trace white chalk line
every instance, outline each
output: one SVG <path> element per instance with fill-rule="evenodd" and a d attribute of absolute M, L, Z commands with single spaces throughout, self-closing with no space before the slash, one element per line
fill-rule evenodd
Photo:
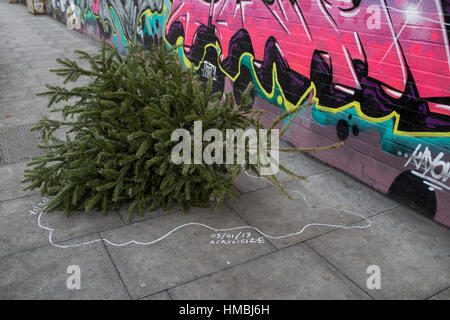
<path fill-rule="evenodd" d="M 194 222 L 183 224 L 173 229 L 159 238 L 149 242 L 142 242 L 134 240 L 131 240 L 127 242 L 117 243 L 105 238 L 100 238 L 76 244 L 63 245 L 55 243 L 53 240 L 53 234 L 55 228 L 44 226 L 41 222 L 41 218 L 45 213 L 43 209 L 38 216 L 38 224 L 40 228 L 49 232 L 49 242 L 52 246 L 65 249 L 68 248 L 73 248 L 87 245 L 102 241 L 116 247 L 121 247 L 133 244 L 146 246 L 154 244 L 163 240 L 178 230 L 191 226 L 200 226 L 216 232 L 225 232 L 246 229 L 254 230 L 267 239 L 277 240 L 295 236 L 302 234 L 307 228 L 314 226 L 319 226 L 344 229 L 364 229 L 372 227 L 372 221 L 360 214 L 347 210 L 329 207 L 323 207 L 312 205 L 303 193 L 297 190 L 291 190 L 285 189 L 286 191 L 300 194 L 307 206 L 316 209 L 320 209 L 333 210 L 360 217 L 360 218 L 368 223 L 364 225 L 353 225 L 349 226 L 336 224 L 318 223 L 310 223 L 303 226 L 299 231 L 285 235 L 277 236 L 269 235 L 257 228 L 249 225 L 229 228 L 215 228 L 202 223 Z M 264 179 L 264 178 L 251 175 L 245 170 L 244 171 L 248 177 L 259 179 Z"/>

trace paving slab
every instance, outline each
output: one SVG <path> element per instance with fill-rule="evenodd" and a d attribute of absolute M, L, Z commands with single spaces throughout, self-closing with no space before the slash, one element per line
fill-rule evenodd
<path fill-rule="evenodd" d="M 59 48 L 53 48 L 50 50 L 43 50 L 39 51 L 35 50 L 31 51 L 29 50 L 25 50 L 21 51 L 21 53 L 25 59 L 29 60 L 45 58 L 45 59 L 54 58 L 54 59 L 58 58 L 62 56 L 66 56 L 68 52 L 66 48 L 61 48 L 57 47 Z M 41 42 L 44 40 L 38 40 Z"/>
<path fill-rule="evenodd" d="M 27 249 L 29 249 L 44 245 L 48 243 L 48 235 L 39 228 L 35 217 L 31 216 L 29 212 L 34 206 L 39 204 L 42 198 L 38 196 L 33 196 L 22 199 L 8 201 L 0 203 L 0 258 Z"/>
<path fill-rule="evenodd" d="M 84 235 L 118 228 L 124 225 L 124 224 L 117 212 L 111 211 L 104 215 L 100 212 L 94 211 L 79 211 L 71 212 L 69 216 L 65 215 L 63 211 L 53 211 L 44 214 L 41 219 L 42 225 L 55 229 L 52 235 L 52 239 L 57 243 L 67 239 L 78 237 Z M 73 244 L 77 244 L 78 242 L 74 240 Z"/>
<path fill-rule="evenodd" d="M 163 291 L 163 292 L 152 295 L 139 299 L 140 300 L 172 300 L 167 291 Z"/>
<path fill-rule="evenodd" d="M 38 249 L 9 256 L 0 260 L 0 299 L 31 299 L 35 300 L 48 299 L 64 300 L 69 299 L 130 299 L 108 255 L 102 242 L 98 242 L 85 246 L 76 248 L 62 249 L 51 246 L 42 247 Z M 80 273 L 80 289 L 68 289 L 67 284 L 69 277 L 74 275 L 74 271 L 68 270 L 68 266 L 78 266 Z M 79 239 L 79 241 L 89 241 L 93 236 Z"/>
<path fill-rule="evenodd" d="M 277 300 L 290 299 L 370 299 L 370 297 L 309 248 L 302 243 L 253 260 L 232 268 L 168 290 L 173 299 L 246 299 L 250 297 L 254 299 L 273 299 Z"/>
<path fill-rule="evenodd" d="M 8 72 L 23 71 L 29 69 L 31 66 L 28 61 L 24 59 L 20 59 L 20 55 L 19 56 L 19 61 L 15 60 L 16 61 L 12 62 L 11 59 L 16 57 L 13 56 L 18 53 L 20 54 L 20 53 L 19 51 L 13 50 L 15 51 L 11 51 L 7 54 L 3 54 L 2 56 L 6 58 L 6 57 L 10 58 L 9 61 L 5 60 L 5 62 L 1 63 L 0 66 L 0 71 L 3 72 Z"/>
<path fill-rule="evenodd" d="M 293 200 L 289 199 L 275 187 L 268 188 L 245 194 L 239 200 L 225 201 L 230 207 L 247 222 L 270 236 L 279 237 L 299 232 L 307 224 L 316 223 L 343 226 L 362 219 L 361 217 L 367 217 L 399 205 L 387 199 L 380 194 L 362 185 L 354 180 L 335 171 L 328 171 L 313 176 L 304 181 L 285 183 L 286 188 L 292 196 Z M 268 239 L 278 248 L 282 248 L 317 236 L 335 229 L 335 227 L 323 226 L 309 226 L 301 234 L 280 239 Z M 367 225 L 368 221 L 361 221 L 360 226 Z M 344 210 L 340 211 L 332 208 Z"/>
<path fill-rule="evenodd" d="M 338 230 L 308 241 L 307 244 L 324 257 L 361 287 L 366 287 L 366 283 L 369 276 L 366 272 L 369 266 L 374 265 L 380 267 L 381 277 L 381 288 L 370 290 L 370 295 L 377 299 L 425 299 L 450 286 L 450 231 L 446 228 L 435 223 L 404 207 L 400 207 L 373 218 L 373 225 L 370 229 L 358 230 Z"/>
<path fill-rule="evenodd" d="M 49 113 L 46 108 L 46 103 L 39 100 L 33 95 L 29 87 L 26 94 L 22 98 L 4 99 L 0 99 L 0 128 L 21 127 L 27 126 L 29 127 L 41 119 L 43 114 L 47 114 Z M 39 83 L 37 79 L 35 83 Z"/>
<path fill-rule="evenodd" d="M 447 289 L 437 294 L 430 298 L 430 300 L 450 300 L 450 288 Z"/>
<path fill-rule="evenodd" d="M 123 221 L 127 224 L 134 223 L 148 219 L 160 217 L 169 214 L 183 210 L 181 206 L 177 204 L 176 205 L 174 204 L 171 209 L 166 210 L 166 211 L 161 208 L 155 209 L 157 210 L 151 211 L 145 210 L 142 216 L 140 216 L 136 211 L 132 216 L 131 221 L 128 220 L 128 210 L 130 203 L 127 203 L 122 205 L 118 211 Z"/>
<path fill-rule="evenodd" d="M 11 48 L 12 47 L 18 51 L 24 52 L 28 51 L 29 52 L 38 52 L 39 47 L 46 51 L 50 51 L 53 49 L 52 44 L 47 41 L 42 37 L 38 37 L 32 38 L 29 36 L 30 37 L 26 37 L 18 39 L 11 39 L 7 42 Z"/>
<path fill-rule="evenodd" d="M 0 166 L 0 175 L 1 179 L 0 188 L 0 202 L 3 201 L 15 199 L 31 195 L 38 194 L 40 190 L 26 191 L 21 190 L 27 185 L 22 184 L 21 182 L 24 177 L 24 170 L 27 168 L 26 163 L 28 162 L 20 162 L 13 164 Z"/>
<path fill-rule="evenodd" d="M 318 161 L 313 159 L 306 155 L 301 153 L 287 152 L 279 152 L 280 164 L 292 171 L 300 175 L 309 176 L 329 170 L 329 167 L 322 164 Z M 250 172 L 246 173 L 244 172 L 235 180 L 235 185 L 241 193 L 246 193 L 268 187 L 273 185 L 269 181 L 262 177 L 257 177 L 254 173 Z M 296 179 L 280 171 L 277 175 L 278 180 L 284 183 Z M 284 141 L 280 141 L 280 147 L 292 147 L 291 143 Z"/>
<path fill-rule="evenodd" d="M 108 250 L 124 282 L 133 298 L 138 298 L 167 289 L 174 286 L 235 265 L 273 251 L 273 247 L 267 244 L 214 245 L 210 244 L 214 232 L 201 226 L 189 226 L 176 231 L 158 243 L 146 246 L 132 244 L 127 246 L 119 247 L 107 245 Z M 215 228 L 228 228 L 246 225 L 244 221 L 227 208 L 216 210 L 205 208 L 201 209 L 193 209 L 187 213 L 179 212 L 161 217 L 147 220 L 108 232 L 101 233 L 103 237 L 116 243 L 122 243 L 134 240 L 141 242 L 149 242 L 159 238 L 175 228 L 187 223 L 197 222 L 205 224 Z"/>
<path fill-rule="evenodd" d="M 64 55 L 56 55 L 55 57 L 53 56 L 48 56 L 37 58 L 31 58 L 29 62 L 32 69 L 33 68 L 43 68 L 54 69 L 60 67 L 60 65 L 56 60 L 56 58 L 63 58 L 66 56 Z"/>
<path fill-rule="evenodd" d="M 47 67 L 44 67 L 40 68 L 36 68 L 32 69 L 30 68 L 26 70 L 22 70 L 23 77 L 25 78 L 29 78 L 34 77 L 38 79 L 39 80 L 39 77 L 45 77 L 53 74 L 49 72 L 49 68 Z M 38 82 L 39 85 L 39 81 Z"/>
<path fill-rule="evenodd" d="M 23 72 L 25 71 L 23 70 L 9 70 L 4 68 L 0 68 L 0 79 L 3 80 L 8 80 L 8 81 L 16 79 L 23 79 L 24 77 Z M 0 52 L 0 65 L 4 64 L 2 63 L 8 63 L 6 62 L 12 59 L 10 58 L 4 58 Z"/>
<path fill-rule="evenodd" d="M 23 79 L 7 79 L 1 78 L 0 83 L 0 99 L 25 99 L 32 96 L 31 90 L 28 85 L 23 82 Z M 8 70 L 4 70 L 0 69 L 2 74 L 14 73 L 16 71 Z M 19 70 L 16 72 L 21 72 Z"/>
<path fill-rule="evenodd" d="M 35 83 L 39 85 L 34 88 L 27 88 L 31 95 L 27 95 L 22 98 L 6 99 L 4 100 L 0 98 L 0 128 L 31 127 L 41 119 L 42 119 L 44 115 L 51 119 L 62 119 L 61 113 L 50 112 L 50 109 L 47 108 L 48 101 L 48 97 L 37 97 L 33 95 L 46 89 L 37 79 Z M 55 105 L 56 108 L 61 107 L 65 104 L 63 103 L 59 103 Z M 49 82 L 53 84 L 57 84 L 53 81 Z M 20 135 L 15 138 L 22 138 Z M 13 139 L 10 143 L 14 143 Z"/>
<path fill-rule="evenodd" d="M 304 180 L 295 180 L 285 184 L 285 188 L 292 194 L 303 194 L 312 205 L 336 208 L 350 211 L 358 213 L 363 216 L 368 217 L 386 210 L 399 206 L 395 201 L 389 199 L 379 192 L 371 188 L 343 173 L 335 170 L 329 170 L 329 171 L 312 176 Z"/>
<path fill-rule="evenodd" d="M 4 128 L 0 128 L 0 164 L 5 163 L 15 163 L 23 160 L 30 159 L 35 156 L 42 154 L 42 152 L 38 145 L 42 140 L 39 132 L 30 130 L 33 124 L 28 124 L 15 127 Z"/>
<path fill-rule="evenodd" d="M 35 207 L 39 208 L 43 207 L 41 196 L 32 196 L 21 199 L 0 202 L 0 257 L 2 257 L 25 250 L 34 248 L 45 245 L 49 243 L 49 232 L 39 227 L 38 222 L 38 216 L 40 211 L 36 209 L 36 214 L 31 213 Z M 56 243 L 73 238 L 101 231 L 123 226 L 123 222 L 116 212 L 112 212 L 105 216 L 98 212 L 75 212 L 67 217 L 62 211 L 53 211 L 55 212 L 45 213 L 41 218 L 41 225 L 55 229 L 52 238 Z"/>

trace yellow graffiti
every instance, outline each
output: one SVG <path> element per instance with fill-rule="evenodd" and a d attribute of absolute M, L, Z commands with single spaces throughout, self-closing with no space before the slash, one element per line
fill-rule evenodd
<path fill-rule="evenodd" d="M 152 12 L 150 9 L 146 9 L 145 11 L 141 12 L 143 13 L 139 16 L 139 20 L 138 20 L 141 24 L 143 16 L 151 16 L 156 15 L 160 17 L 163 17 L 163 14 L 166 13 L 170 12 L 167 7 L 168 6 L 164 5 L 162 11 L 161 9 L 161 13 L 156 12 Z M 137 32 L 137 28 L 136 27 L 135 33 Z M 164 27 L 163 30 L 165 29 Z"/>
<path fill-rule="evenodd" d="M 400 120 L 400 114 L 393 110 L 390 114 L 379 118 L 371 117 L 363 113 L 361 109 L 361 105 L 359 102 L 355 101 L 338 108 L 333 108 L 320 105 L 319 99 L 316 96 L 316 89 L 314 83 L 314 96 L 313 100 L 316 104 L 316 108 L 319 110 L 335 114 L 344 111 L 348 109 L 354 108 L 359 117 L 369 122 L 378 123 L 384 122 L 393 119 L 394 121 L 393 133 L 400 136 L 417 137 L 450 137 L 450 132 L 408 132 L 399 130 L 398 128 Z"/>

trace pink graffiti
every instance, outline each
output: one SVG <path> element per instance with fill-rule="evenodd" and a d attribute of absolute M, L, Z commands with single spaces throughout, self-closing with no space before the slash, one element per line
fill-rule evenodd
<path fill-rule="evenodd" d="M 275 0 L 271 1 L 255 0 L 216 0 L 212 6 L 210 1 L 198 0 L 173 0 L 173 8 L 168 27 L 178 20 L 183 24 L 185 35 L 185 51 L 189 52 L 199 26 L 208 25 L 210 16 L 222 48 L 221 61 L 227 57 L 229 50 L 228 45 L 232 37 L 240 28 L 245 28 L 250 34 L 256 60 L 264 60 L 264 49 L 268 38 L 272 36 L 276 39 L 281 52 L 292 69 L 305 76 L 309 76 L 312 54 L 317 49 L 328 53 L 326 58 L 333 61 L 333 82 L 348 88 L 358 88 L 359 84 L 352 63 L 353 59 L 366 60 L 369 67 L 369 76 L 384 82 L 386 93 L 396 98 L 405 90 L 408 66 L 412 73 L 421 97 L 450 97 L 450 53 L 441 0 L 426 0 L 364 1 L 359 5 L 358 1 L 326 0 L 311 0 L 305 1 Z M 432 111 L 450 115 L 450 110 L 429 104 Z"/>
<path fill-rule="evenodd" d="M 97 16 L 99 12 L 100 0 L 93 0 L 92 5 L 92 7 L 91 7 L 93 11 Z"/>

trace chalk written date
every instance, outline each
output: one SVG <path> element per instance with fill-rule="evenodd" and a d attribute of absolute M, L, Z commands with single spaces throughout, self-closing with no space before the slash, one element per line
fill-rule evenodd
<path fill-rule="evenodd" d="M 265 243 L 264 237 L 256 237 L 252 236 L 251 232 L 244 232 L 232 233 L 223 232 L 219 233 L 215 233 L 211 234 L 211 238 L 210 243 L 212 245 L 228 245 L 249 244 L 261 244 Z"/>

